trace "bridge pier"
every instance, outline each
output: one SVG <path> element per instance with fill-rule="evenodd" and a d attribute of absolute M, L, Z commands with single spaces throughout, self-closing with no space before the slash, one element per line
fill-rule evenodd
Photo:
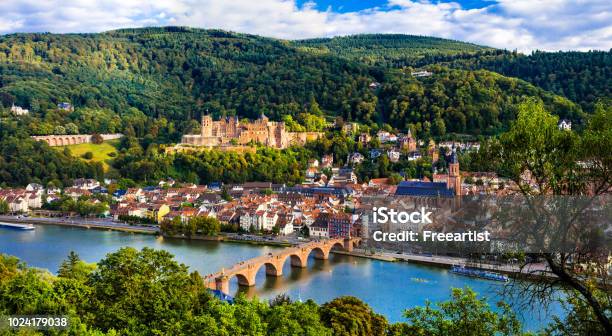
<path fill-rule="evenodd" d="M 215 279 L 215 285 L 216 289 L 224 293 L 225 294 L 229 294 L 229 279 L 227 276 L 223 276 Z"/>
<path fill-rule="evenodd" d="M 350 239 L 345 239 L 343 243 L 343 247 L 345 251 L 350 252 L 354 251 L 353 250 L 353 241 Z"/>

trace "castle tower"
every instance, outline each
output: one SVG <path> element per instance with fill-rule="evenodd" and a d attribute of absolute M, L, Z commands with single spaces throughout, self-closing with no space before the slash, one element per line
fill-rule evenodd
<path fill-rule="evenodd" d="M 233 138 L 237 137 L 237 131 L 238 121 L 238 117 L 236 116 L 232 116 L 228 118 L 227 133 L 226 135 L 231 138 Z"/>
<path fill-rule="evenodd" d="M 461 179 L 458 159 L 457 155 L 456 150 L 453 145 L 450 163 L 449 164 L 449 172 L 448 176 L 447 187 L 455 190 L 455 195 L 460 196 L 461 194 Z"/>
<path fill-rule="evenodd" d="M 211 116 L 207 114 L 202 117 L 201 133 L 202 137 L 211 137 L 212 135 L 213 122 Z"/>

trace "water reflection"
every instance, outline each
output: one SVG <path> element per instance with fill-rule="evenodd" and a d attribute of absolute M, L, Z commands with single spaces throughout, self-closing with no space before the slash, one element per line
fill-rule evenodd
<path fill-rule="evenodd" d="M 368 262 L 364 259 L 350 256 L 334 254 L 330 254 L 329 259 L 325 260 L 315 259 L 312 255 L 308 260 L 308 266 L 305 268 L 295 267 L 291 266 L 289 261 L 285 262 L 282 276 L 274 276 L 266 275 L 264 265 L 259 269 L 256 278 L 256 286 L 240 286 L 235 276 L 230 281 L 230 291 L 234 296 L 242 294 L 249 298 L 257 297 L 270 298 L 283 292 L 289 288 L 299 287 L 310 283 L 314 278 L 331 279 L 334 275 L 334 269 L 338 264 L 355 265 L 359 264 L 364 265 Z M 365 276 L 370 272 L 364 271 Z M 338 270 L 335 272 L 340 272 L 343 270 Z M 365 270 L 370 269 L 367 266 Z"/>

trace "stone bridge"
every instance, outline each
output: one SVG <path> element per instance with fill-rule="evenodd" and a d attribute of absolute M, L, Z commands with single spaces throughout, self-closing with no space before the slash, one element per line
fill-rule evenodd
<path fill-rule="evenodd" d="M 234 277 L 236 277 L 240 286 L 254 286 L 256 276 L 260 268 L 265 266 L 266 275 L 271 276 L 282 276 L 283 267 L 287 259 L 289 259 L 292 267 L 306 268 L 308 258 L 312 252 L 315 259 L 325 260 L 329 258 L 330 251 L 335 248 L 350 252 L 361 243 L 361 238 L 337 238 L 333 239 L 318 240 L 288 248 L 281 251 L 243 261 L 219 272 L 207 275 L 203 278 L 208 288 L 219 290 L 226 294 L 229 294 L 229 281 Z"/>

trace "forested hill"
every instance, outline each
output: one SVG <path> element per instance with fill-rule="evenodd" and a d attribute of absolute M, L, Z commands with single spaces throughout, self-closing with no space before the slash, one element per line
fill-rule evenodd
<path fill-rule="evenodd" d="M 0 36 L 0 101 L 5 108 L 15 104 L 31 109 L 33 118 L 25 119 L 30 134 L 49 134 L 69 123 L 75 124 L 81 132 L 114 132 L 134 129 L 136 136 L 144 136 L 153 127 L 164 131 L 154 133 L 167 141 L 175 141 L 206 111 L 218 115 L 236 115 L 253 118 L 263 113 L 278 121 L 285 115 L 296 116 L 304 112 L 375 124 L 386 123 L 404 131 L 409 125 L 426 135 L 441 136 L 450 131 L 477 134 L 492 134 L 503 130 L 513 118 L 516 105 L 526 96 L 540 97 L 555 114 L 577 120 L 581 118 L 581 109 L 571 102 L 521 81 L 504 77 L 487 71 L 448 70 L 442 67 L 434 67 L 434 76 L 418 79 L 405 72 L 347 59 L 338 55 L 317 53 L 297 46 L 292 42 L 221 31 L 173 27 L 160 28 L 127 29 L 98 34 L 16 34 Z M 73 113 L 65 113 L 56 109 L 56 103 L 68 101 L 77 107 Z M 413 44 L 424 50 L 434 48 L 436 39 L 424 39 L 421 45 L 415 40 Z M 445 50 L 465 48 L 463 44 L 457 42 Z M 464 44 L 469 50 L 481 47 Z M 375 82 L 381 83 L 378 88 L 371 88 Z"/>
<path fill-rule="evenodd" d="M 562 95 L 579 104 L 588 111 L 593 110 L 593 104 L 600 98 L 612 99 L 612 49 L 608 51 L 571 52 L 534 52 L 528 55 L 512 52 L 489 52 L 481 53 L 476 57 L 465 58 L 451 57 L 448 65 L 464 69 L 487 69 L 504 75 L 523 79 L 546 90 Z"/>
<path fill-rule="evenodd" d="M 587 111 L 592 111 L 594 103 L 601 98 L 612 99 L 612 49 L 607 51 L 571 52 L 548 52 L 536 51 L 530 54 L 525 54 L 504 50 L 494 49 L 458 41 L 422 36 L 373 34 L 331 38 L 296 41 L 295 44 L 305 50 L 322 53 L 327 53 L 388 68 L 400 68 L 407 67 L 418 68 L 435 64 L 470 70 L 485 69 L 511 77 L 520 78 L 544 89 L 565 97 L 579 104 Z"/>
<path fill-rule="evenodd" d="M 310 52 L 329 53 L 350 59 L 362 61 L 366 63 L 387 66 L 394 64 L 397 60 L 416 61 L 428 55 L 453 55 L 463 53 L 473 53 L 479 51 L 494 50 L 490 48 L 474 44 L 452 40 L 433 37 L 398 34 L 364 34 L 329 38 L 323 38 L 300 40 L 292 42 L 297 46 Z"/>

